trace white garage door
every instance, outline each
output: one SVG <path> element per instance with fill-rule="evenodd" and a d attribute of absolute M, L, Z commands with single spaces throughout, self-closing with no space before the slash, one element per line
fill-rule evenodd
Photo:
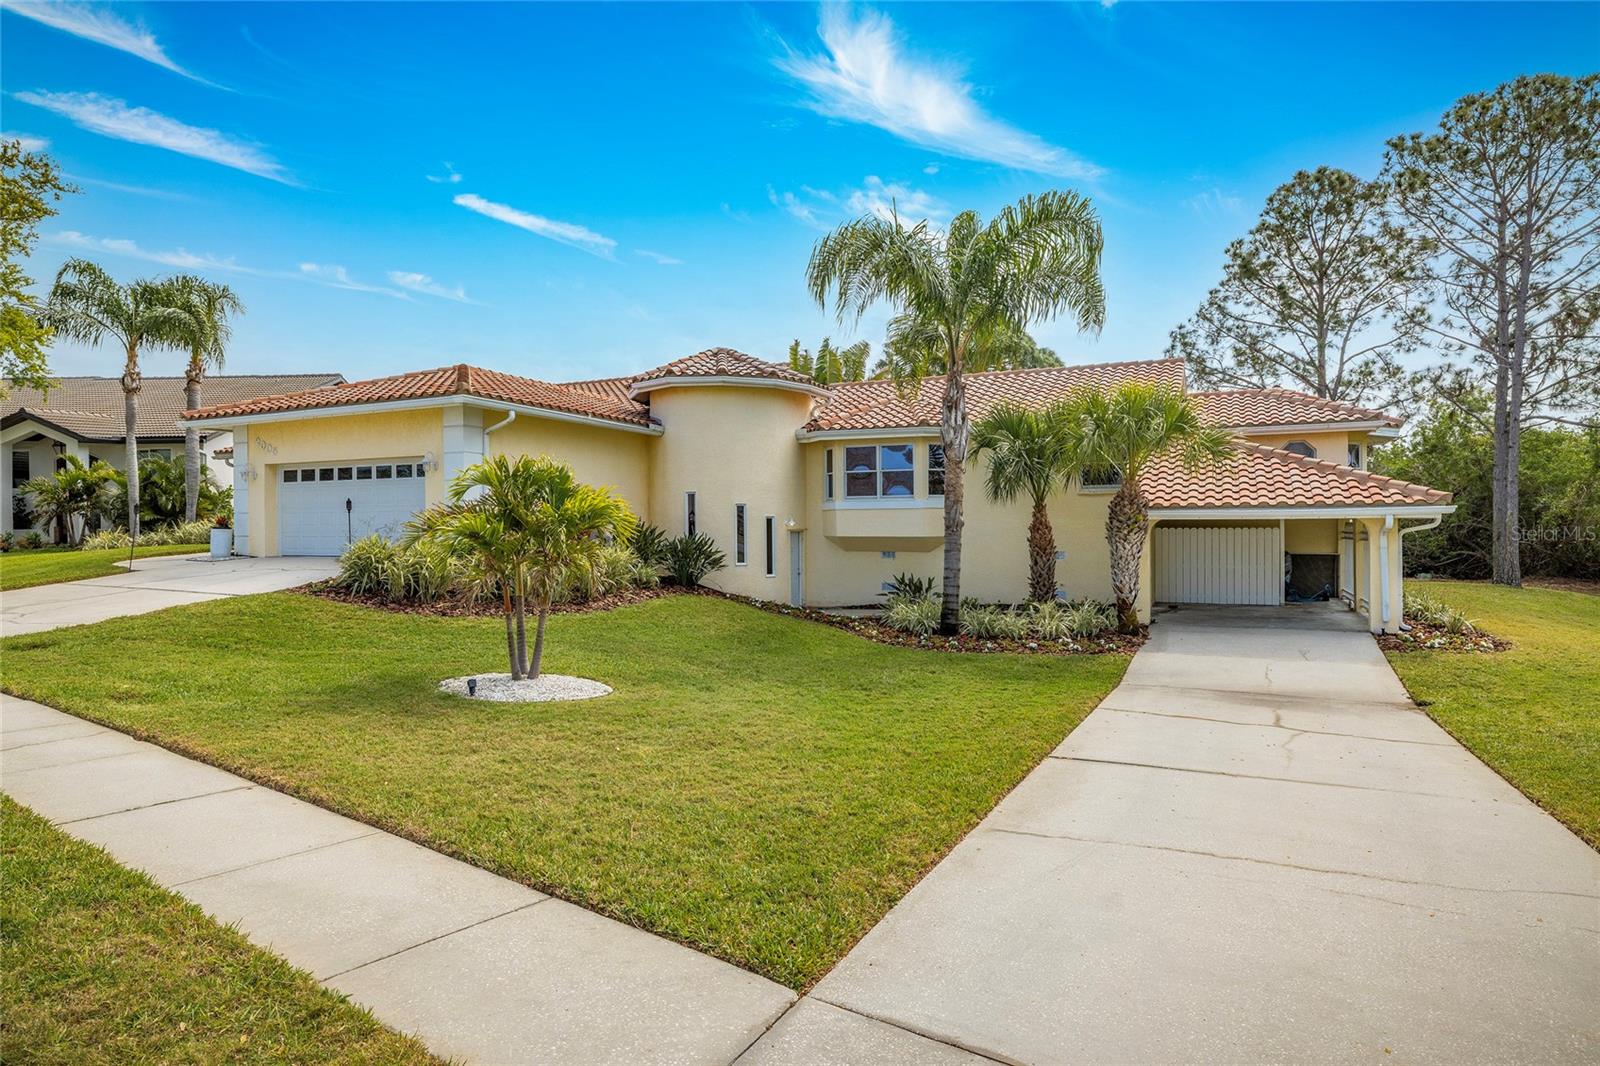
<path fill-rule="evenodd" d="M 336 463 L 281 468 L 278 474 L 278 508 L 279 553 L 286 556 L 335 556 L 342 553 L 348 544 L 376 532 L 393 540 L 402 535 L 404 524 L 424 506 L 424 475 L 416 458 Z"/>
<path fill-rule="evenodd" d="M 1174 527 L 1158 525 L 1155 529 L 1153 567 L 1154 601 L 1167 603 L 1252 604 L 1276 605 L 1282 603 L 1284 580 L 1281 529 L 1277 527 Z"/>

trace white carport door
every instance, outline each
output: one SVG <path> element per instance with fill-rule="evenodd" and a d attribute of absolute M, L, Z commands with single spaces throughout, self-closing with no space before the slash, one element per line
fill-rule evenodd
<path fill-rule="evenodd" d="M 399 538 L 405 522 L 424 507 L 424 475 L 416 459 L 332 463 L 281 468 L 278 474 L 278 553 L 287 556 L 337 556 L 351 543 L 375 532 L 391 539 Z"/>
<path fill-rule="evenodd" d="M 1282 602 L 1284 579 L 1281 529 L 1277 527 L 1187 527 L 1158 525 L 1155 529 L 1153 568 L 1155 602 L 1173 603 L 1278 605 Z"/>

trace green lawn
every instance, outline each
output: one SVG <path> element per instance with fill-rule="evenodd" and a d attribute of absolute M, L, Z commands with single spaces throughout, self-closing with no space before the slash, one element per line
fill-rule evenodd
<path fill-rule="evenodd" d="M 140 874 L 116 864 L 103 850 L 71 838 L 25 808 L 0 797 L 4 844 L 0 856 L 0 960 L 5 976 L 0 985 L 0 1061 L 37 1064 L 134 1063 L 425 1063 L 434 1061 L 421 1045 L 382 1026 L 369 1015 L 279 958 L 251 945 L 245 938 Z"/>
<path fill-rule="evenodd" d="M 845 632 L 708 596 L 671 596 L 605 612 L 554 616 L 550 623 L 547 670 L 602 678 L 617 692 L 596 701 L 518 705 L 471 702 L 437 693 L 438 678 L 504 669 L 504 632 L 499 620 L 407 616 L 284 593 L 232 599 L 7 640 L 0 647 L 0 681 L 8 691 L 124 728 L 801 988 L 816 980 L 1119 681 L 1126 658 L 949 654 L 880 645 Z"/>
<path fill-rule="evenodd" d="M 1481 583 L 1412 581 L 1407 589 L 1459 607 L 1487 632 L 1514 642 L 1514 647 L 1502 653 L 1394 652 L 1388 657 L 1407 688 L 1433 718 L 1489 765 L 1594 846 L 1600 847 L 1600 653 L 1600 597 L 1545 589 L 1513 589 Z"/>
<path fill-rule="evenodd" d="M 72 581 L 126 572 L 126 568 L 115 564 L 128 558 L 127 549 L 86 551 L 68 548 L 13 549 L 0 554 L 0 592 L 52 583 Z M 135 551 L 136 557 L 165 556 L 209 551 L 209 545 L 162 545 L 138 547 Z"/>

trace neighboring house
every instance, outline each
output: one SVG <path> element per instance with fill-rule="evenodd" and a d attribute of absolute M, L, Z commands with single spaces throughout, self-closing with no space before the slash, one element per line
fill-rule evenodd
<path fill-rule="evenodd" d="M 720 589 L 763 599 L 827 607 L 875 602 L 886 581 L 902 571 L 935 578 L 942 569 L 943 456 L 937 427 L 942 379 L 928 379 L 911 399 L 883 380 L 820 387 L 791 369 L 727 349 L 712 349 L 631 377 L 557 384 L 461 365 L 205 408 L 192 416 L 207 432 L 234 430 L 236 548 L 251 555 L 334 554 L 370 531 L 394 537 L 413 513 L 443 499 L 451 477 L 488 454 L 547 454 L 569 463 L 584 481 L 611 486 L 645 519 L 673 534 L 694 531 L 713 537 L 729 562 L 707 582 Z M 1190 474 L 1174 462 L 1159 462 L 1147 475 L 1153 529 L 1141 585 L 1141 614 L 1154 602 L 1281 603 L 1287 593 L 1312 597 L 1325 587 L 1370 617 L 1373 630 L 1393 630 L 1400 621 L 1402 533 L 1452 511 L 1449 494 L 1367 473 L 1368 449 L 1399 430 L 1387 415 L 1282 389 L 1194 393 L 1208 419 L 1234 429 L 1243 444 L 1226 466 Z M 1028 505 L 993 505 L 983 496 L 981 460 L 967 480 L 962 592 L 989 601 L 1019 601 L 1026 589 Z M 1138 381 L 1186 386 L 1182 361 L 1157 360 L 969 374 L 969 409 L 975 420 L 1001 400 L 1041 404 L 1077 389 Z M 1073 485 L 1048 505 L 1059 548 L 1058 580 L 1068 596 L 1110 597 L 1104 524 L 1112 485 Z"/>
<path fill-rule="evenodd" d="M 101 460 L 120 471 L 126 467 L 124 436 L 124 397 L 119 377 L 63 377 L 45 395 L 32 388 L 13 387 L 0 400 L 0 496 L 4 503 L 2 530 L 33 529 L 26 499 L 17 500 L 16 487 L 29 479 L 53 472 L 68 454 L 85 461 Z M 141 455 L 182 456 L 184 448 L 184 427 L 178 420 L 185 410 L 184 377 L 145 377 L 139 399 L 137 430 Z M 344 382 L 342 374 L 287 374 L 283 375 L 216 375 L 205 378 L 202 395 L 212 402 L 234 404 L 266 396 Z M 229 431 L 204 432 L 201 447 L 212 472 L 223 487 L 233 484 L 232 470 L 225 458 L 216 458 L 212 452 L 232 445 Z M 23 504 L 19 523 L 15 505 Z"/>

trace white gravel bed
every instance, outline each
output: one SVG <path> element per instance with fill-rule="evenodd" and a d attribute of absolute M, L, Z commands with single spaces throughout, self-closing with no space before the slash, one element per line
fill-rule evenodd
<path fill-rule="evenodd" d="M 462 697 L 499 702 L 537 702 L 585 700 L 610 694 L 613 690 L 608 686 L 595 680 L 567 675 L 542 674 L 536 679 L 522 679 L 513 681 L 507 672 L 470 675 L 477 680 L 476 695 L 468 696 L 468 677 L 455 677 L 440 682 L 439 690 Z"/>

